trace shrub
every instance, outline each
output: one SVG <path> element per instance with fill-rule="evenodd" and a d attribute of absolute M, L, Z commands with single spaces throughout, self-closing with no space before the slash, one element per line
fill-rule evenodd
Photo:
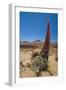
<path fill-rule="evenodd" d="M 25 70 L 25 68 L 23 64 L 22 63 L 21 61 L 20 63 L 20 72 L 26 71 Z"/>
<path fill-rule="evenodd" d="M 52 64 L 48 64 L 48 69 L 47 70 L 52 77 L 53 75 L 53 71 L 51 65 Z"/>
<path fill-rule="evenodd" d="M 36 76 L 38 77 L 41 76 L 41 72 L 36 72 Z"/>
<path fill-rule="evenodd" d="M 48 66 L 48 62 L 47 62 L 46 58 L 42 57 L 41 53 L 40 55 L 39 53 L 37 56 L 33 58 L 31 68 L 36 74 L 38 76 L 40 76 L 40 72 L 43 71 L 47 70 Z"/>
<path fill-rule="evenodd" d="M 55 61 L 58 61 L 58 57 L 54 58 L 57 60 Z"/>

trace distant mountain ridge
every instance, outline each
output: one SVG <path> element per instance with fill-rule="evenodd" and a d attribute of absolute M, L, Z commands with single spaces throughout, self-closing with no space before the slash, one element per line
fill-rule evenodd
<path fill-rule="evenodd" d="M 31 42 L 29 41 L 20 41 L 20 44 L 29 44 L 34 43 L 38 43 L 43 42 L 39 40 L 35 40 Z"/>
<path fill-rule="evenodd" d="M 39 40 L 35 40 L 32 42 L 42 42 Z"/>
<path fill-rule="evenodd" d="M 31 42 L 29 41 L 20 41 L 20 47 L 36 47 L 42 44 L 43 43 L 45 43 L 39 40 L 35 40 Z"/>
<path fill-rule="evenodd" d="M 29 41 L 20 41 L 20 47 L 38 47 L 43 46 L 44 42 L 44 41 L 39 40 L 35 40 L 31 42 Z M 57 46 L 57 42 L 50 42 L 50 46 Z"/>

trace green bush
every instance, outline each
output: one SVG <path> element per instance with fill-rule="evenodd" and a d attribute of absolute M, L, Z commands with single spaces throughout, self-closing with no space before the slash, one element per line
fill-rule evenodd
<path fill-rule="evenodd" d="M 47 70 L 48 67 L 48 62 L 47 61 L 46 58 L 43 57 L 42 56 L 41 54 L 38 54 L 37 56 L 33 58 L 31 68 L 35 72 L 37 73 L 37 76 L 39 76 L 41 71 L 44 71 Z M 39 75 L 38 74 L 39 74 Z"/>
<path fill-rule="evenodd" d="M 47 70 L 52 77 L 53 75 L 53 69 L 51 65 L 52 64 L 48 64 L 48 69 Z"/>

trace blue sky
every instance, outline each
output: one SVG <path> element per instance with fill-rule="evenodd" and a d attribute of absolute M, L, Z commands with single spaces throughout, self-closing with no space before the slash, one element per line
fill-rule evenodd
<path fill-rule="evenodd" d="M 55 14 L 51 13 L 42 13 L 28 12 L 20 12 L 20 40 L 23 41 L 30 41 L 39 40 L 44 41 L 45 39 L 46 34 L 47 30 L 48 19 L 50 23 L 50 35 L 51 33 L 50 37 L 51 35 L 50 39 L 51 37 L 51 42 L 57 42 L 57 38 L 58 38 L 57 34 L 58 30 L 58 14 L 54 13 Z"/>

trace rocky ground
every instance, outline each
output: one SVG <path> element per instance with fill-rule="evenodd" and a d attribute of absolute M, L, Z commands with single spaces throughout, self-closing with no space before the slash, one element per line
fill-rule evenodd
<path fill-rule="evenodd" d="M 20 78 L 25 77 L 36 77 L 36 73 L 34 72 L 30 69 L 31 61 L 32 53 L 38 51 L 38 52 L 42 51 L 38 48 L 33 50 L 29 48 L 28 49 L 22 48 L 20 50 Z M 41 73 L 41 77 L 55 76 L 59 75 L 58 74 L 58 66 L 57 53 L 57 48 L 51 47 L 50 49 L 49 56 L 49 60 L 48 58 L 49 62 L 49 66 L 47 71 L 42 71 Z"/>

